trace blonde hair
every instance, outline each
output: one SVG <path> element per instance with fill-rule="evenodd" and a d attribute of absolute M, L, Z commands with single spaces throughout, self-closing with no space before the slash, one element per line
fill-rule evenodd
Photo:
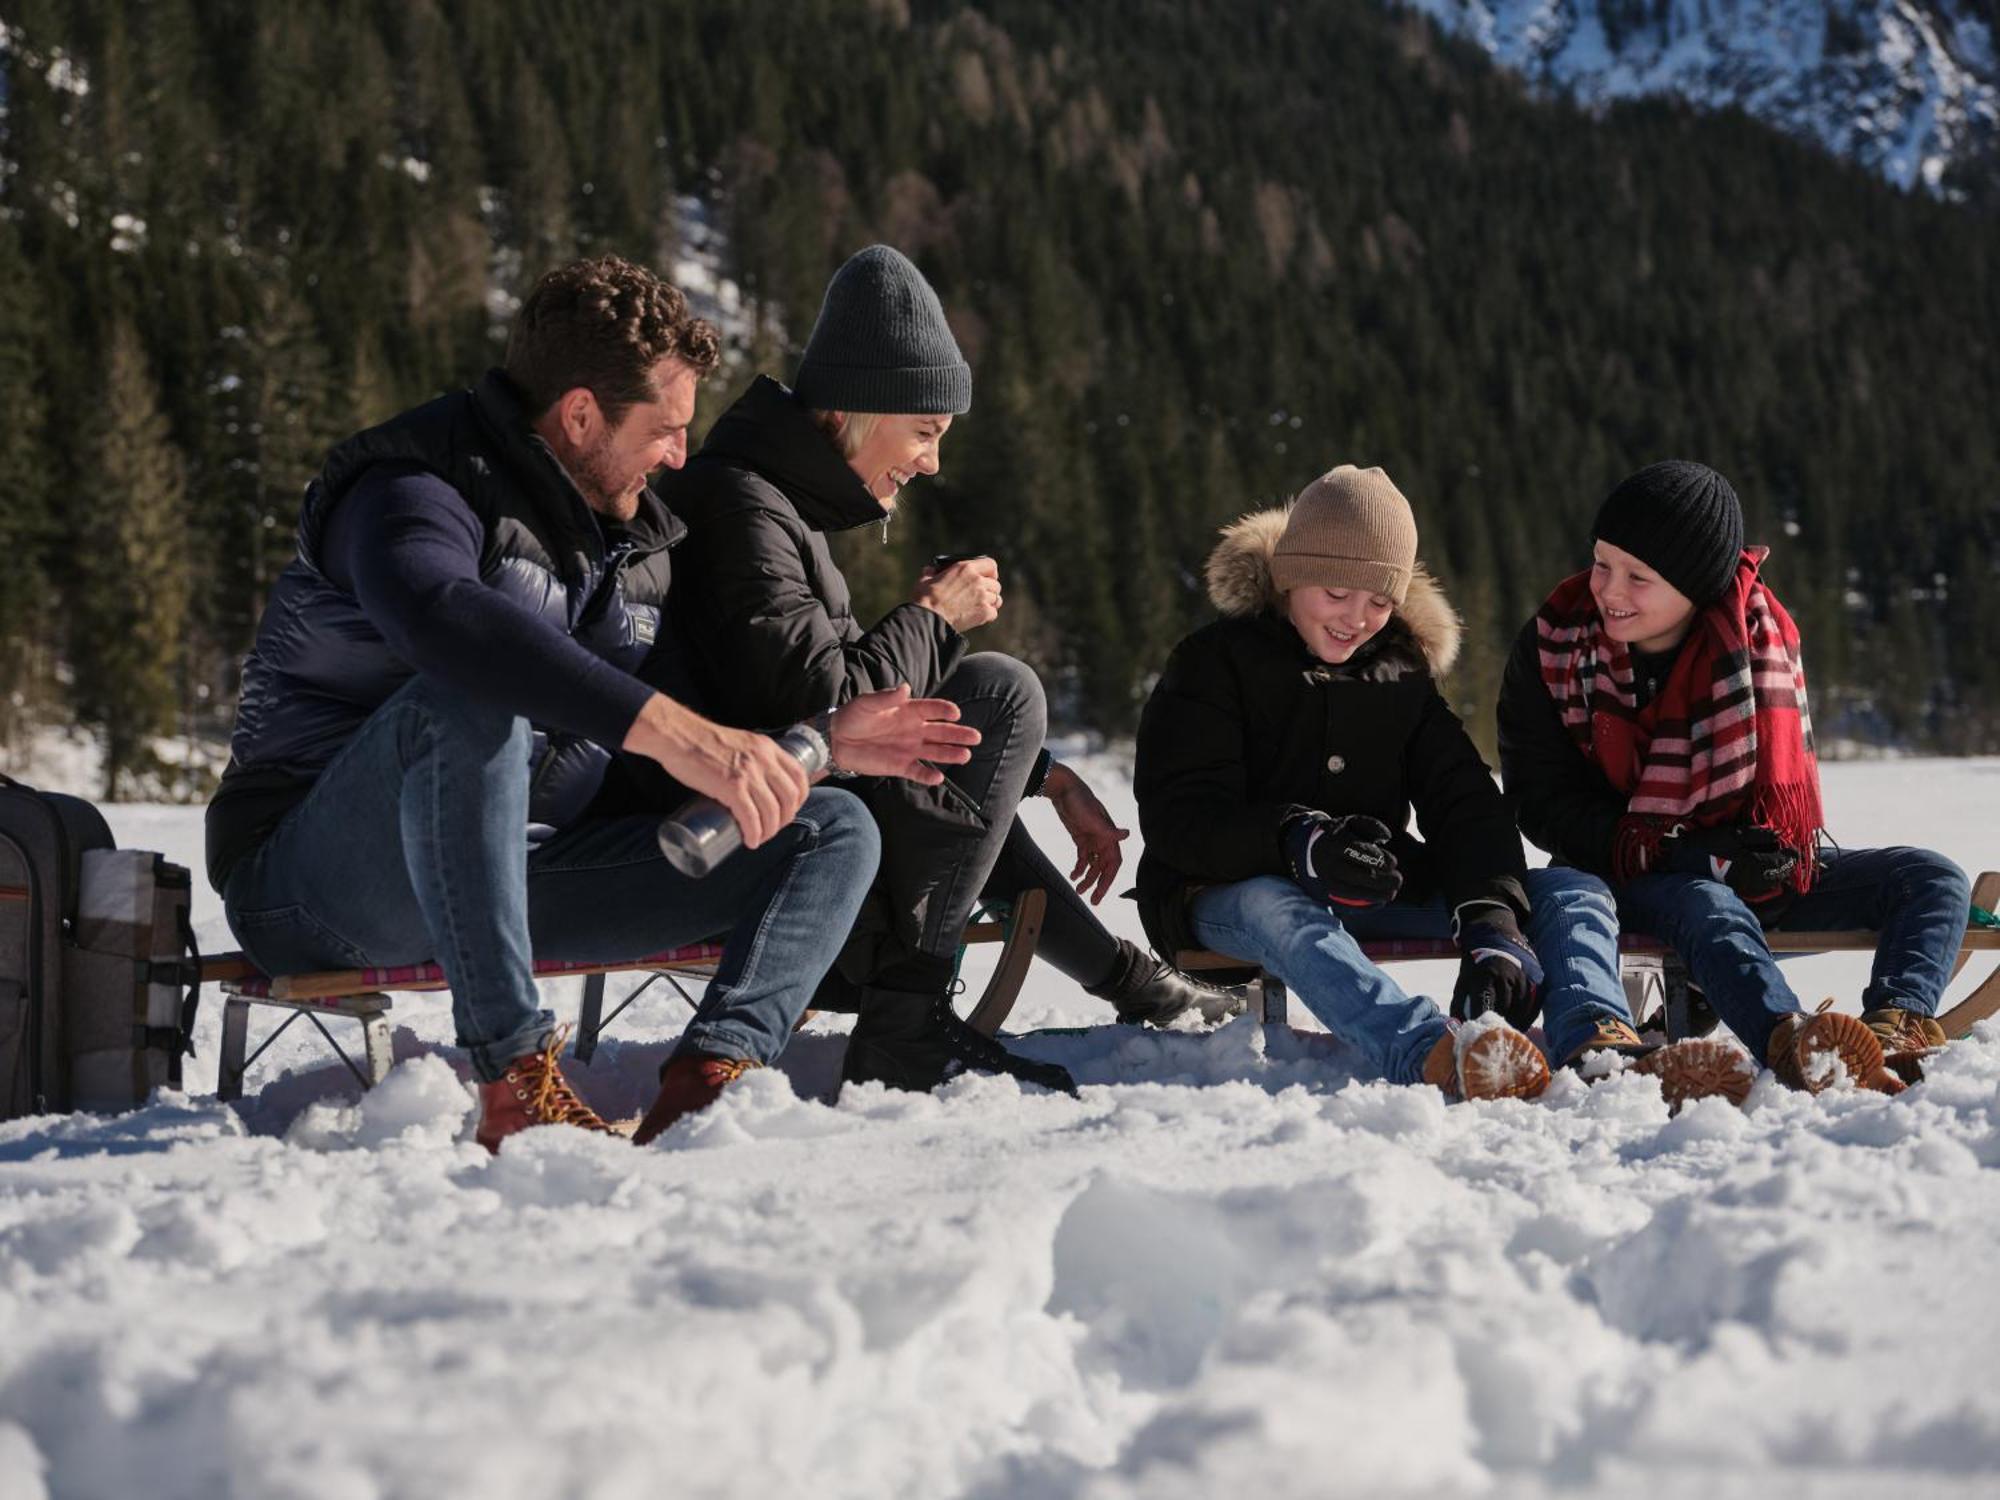
<path fill-rule="evenodd" d="M 811 414 L 813 420 L 837 447 L 844 459 L 852 459 L 866 443 L 884 417 L 884 413 L 845 413 L 827 410 L 815 410 Z"/>

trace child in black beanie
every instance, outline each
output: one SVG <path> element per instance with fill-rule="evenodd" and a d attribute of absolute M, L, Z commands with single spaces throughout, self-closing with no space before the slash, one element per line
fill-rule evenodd
<path fill-rule="evenodd" d="M 1606 497 L 1593 528 L 1592 566 L 1559 584 L 1521 633 L 1506 670 L 1498 710 L 1502 775 L 1525 835 L 1560 861 L 1603 875 L 1618 896 L 1621 924 L 1670 942 L 1723 1022 L 1788 1085 L 1816 1092 L 1832 1080 L 1834 1055 L 1859 1085 L 1894 1094 L 1946 1038 L 1934 1017 L 1968 921 L 1970 885 L 1957 865 L 1926 849 L 1839 850 L 1826 844 L 1797 627 L 1759 573 L 1767 549 L 1745 546 L 1741 504 L 1725 478 L 1703 464 L 1671 460 L 1639 470 Z M 1763 932 L 1873 928 L 1881 934 L 1861 1019 L 1825 1010 L 1809 1017 L 1776 965 Z M 1593 1037 L 1550 1038 L 1552 1052 L 1644 1054 L 1637 1035 L 1614 1026 Z"/>

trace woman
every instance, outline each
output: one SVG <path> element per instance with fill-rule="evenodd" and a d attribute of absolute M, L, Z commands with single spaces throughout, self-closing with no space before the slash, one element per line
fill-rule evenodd
<path fill-rule="evenodd" d="M 1515 825 L 1487 768 L 1435 684 L 1457 654 L 1461 627 L 1439 588 L 1417 562 L 1417 530 L 1408 502 L 1383 471 L 1342 465 L 1309 485 L 1289 508 L 1254 514 L 1228 527 L 1206 566 L 1210 597 L 1224 616 L 1179 643 L 1145 709 L 1138 738 L 1137 789 L 1145 848 L 1138 879 L 1148 933 L 1163 953 L 1197 945 L 1257 963 L 1283 981 L 1375 1075 L 1468 1097 L 1536 1096 L 1550 1078 L 1545 1058 L 1523 1031 L 1541 1006 L 1556 1059 L 1579 1063 L 1608 1029 L 1632 1023 L 1619 978 L 1612 898 L 1602 882 L 1577 870 L 1526 870 Z M 1453 1011 L 1504 1020 L 1459 1030 L 1429 998 L 1408 995 L 1360 950 L 1361 939 L 1452 936 L 1463 954 Z M 1678 1045 L 1635 1059 L 1674 1102 L 1736 1086 L 1714 1044 Z M 1413 808 L 1423 843 L 1405 832 Z"/>
<path fill-rule="evenodd" d="M 1862 1087 L 1893 1093 L 1946 1038 L 1933 1018 L 1969 917 L 1969 887 L 1964 873 L 1940 855 L 1921 849 L 1842 850 L 1822 844 L 1822 807 L 1796 626 L 1760 574 L 1765 549 L 1746 549 L 1740 501 L 1724 477 L 1698 462 L 1668 461 L 1640 470 L 1611 491 L 1595 519 L 1591 567 L 1560 584 L 1521 633 L 1505 674 L 1498 715 L 1503 776 L 1526 836 L 1556 857 L 1611 881 L 1624 925 L 1671 942 L 1722 1022 L 1788 1086 L 1818 1092 L 1843 1071 Z M 1882 933 L 1860 1018 L 1828 1011 L 1806 1015 L 1764 940 L 1765 929 L 1876 929 Z"/>
<path fill-rule="evenodd" d="M 927 1089 L 953 1059 L 1069 1084 L 1061 1069 L 1025 1064 L 959 1025 L 949 1006 L 955 953 L 974 899 L 1044 887 L 1050 901 L 1038 952 L 1129 1021 L 1163 1023 L 1193 1006 L 1214 1017 L 1238 1001 L 1189 979 L 1104 930 L 1078 892 L 1100 901 L 1118 871 L 1124 836 L 1080 777 L 1047 753 L 1042 686 L 1028 667 L 999 653 L 967 654 L 966 634 L 996 618 L 1004 601 L 992 558 L 957 559 L 922 571 L 910 600 L 863 630 L 825 534 L 888 520 L 906 483 L 939 470 L 939 447 L 955 416 L 970 408 L 970 377 L 934 292 L 911 261 L 884 245 L 855 254 L 833 278 L 790 390 L 763 377 L 718 420 L 701 451 L 662 490 L 691 533 L 680 551 L 673 601 L 690 640 L 699 701 L 724 722 L 748 726 L 790 723 L 875 689 L 907 682 L 917 695 L 951 698 L 984 737 L 970 764 L 949 769 L 943 786 L 910 794 L 884 778 L 859 783 L 883 830 L 885 856 L 875 892 L 820 1003 L 860 1010 L 843 1076 Z M 1074 892 L 1019 825 L 1017 802 L 1047 795 L 1078 846 Z"/>

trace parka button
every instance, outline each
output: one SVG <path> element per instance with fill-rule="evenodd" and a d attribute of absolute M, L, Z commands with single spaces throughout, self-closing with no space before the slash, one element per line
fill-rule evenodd
<path fill-rule="evenodd" d="M 1338 773 L 1345 769 L 1346 762 L 1342 756 L 1336 754 L 1328 757 L 1326 764 L 1327 770 L 1332 773 Z"/>

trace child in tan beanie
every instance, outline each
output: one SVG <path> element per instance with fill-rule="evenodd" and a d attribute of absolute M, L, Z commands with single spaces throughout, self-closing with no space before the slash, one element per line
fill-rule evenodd
<path fill-rule="evenodd" d="M 1146 849 L 1138 872 L 1142 915 L 1160 952 L 1207 947 L 1256 964 L 1285 983 L 1373 1074 L 1398 1082 L 1428 1082 L 1463 1097 L 1536 1096 L 1549 1081 L 1545 1058 L 1524 1032 L 1540 1010 L 1629 1016 L 1618 975 L 1611 893 L 1597 878 L 1569 870 L 1526 871 L 1518 833 L 1490 772 L 1436 685 L 1459 651 L 1461 622 L 1417 560 L 1417 529 L 1409 503 L 1382 469 L 1341 465 L 1308 485 L 1290 507 L 1252 514 L 1227 527 L 1206 568 L 1211 598 L 1223 616 L 1177 645 L 1142 715 L 1135 782 Z M 1463 955 L 1450 1020 L 1430 998 L 1408 995 L 1362 952 L 1363 939 L 1455 937 Z"/>

